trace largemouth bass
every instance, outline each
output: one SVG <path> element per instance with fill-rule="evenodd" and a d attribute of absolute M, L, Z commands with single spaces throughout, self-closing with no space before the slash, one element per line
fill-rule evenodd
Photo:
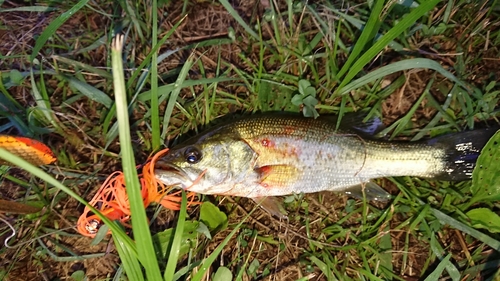
<path fill-rule="evenodd" d="M 412 176 L 445 180 L 470 180 L 479 152 L 496 130 L 486 129 L 457 133 L 419 142 L 392 142 L 362 138 L 358 130 L 335 130 L 336 123 L 330 117 L 322 117 L 315 119 L 281 114 L 252 116 L 218 126 L 189 140 L 184 144 L 173 148 L 157 165 L 156 178 L 167 185 L 175 185 L 188 190 L 204 194 L 226 195 L 248 197 L 258 200 L 263 197 L 316 192 L 328 190 L 349 193 L 363 189 L 376 189 L 370 180 L 383 177 Z M 374 126 L 372 122 L 366 126 Z"/>

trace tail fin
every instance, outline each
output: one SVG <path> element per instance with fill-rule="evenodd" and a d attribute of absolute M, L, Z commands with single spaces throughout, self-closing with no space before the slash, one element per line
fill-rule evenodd
<path fill-rule="evenodd" d="M 435 176 L 434 178 L 439 180 L 454 181 L 458 181 L 471 179 L 476 162 L 482 149 L 499 128 L 495 128 L 488 128 L 462 132 L 438 137 L 430 140 L 427 143 L 434 146 L 436 145 L 445 147 L 446 151 L 445 161 L 446 165 L 442 173 Z"/>

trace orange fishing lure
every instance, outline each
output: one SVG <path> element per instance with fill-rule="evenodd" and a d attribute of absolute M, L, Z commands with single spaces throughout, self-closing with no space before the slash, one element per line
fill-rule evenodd
<path fill-rule="evenodd" d="M 113 172 L 106 180 L 89 203 L 89 204 L 97 209 L 104 215 L 112 220 L 117 220 L 125 226 L 130 228 L 128 222 L 131 216 L 129 200 L 126 192 L 124 174 L 121 172 Z M 159 158 L 168 152 L 168 149 L 164 149 L 156 154 L 150 159 L 146 163 L 142 168 L 142 172 L 139 176 L 144 207 L 148 207 L 151 203 L 155 202 L 168 209 L 175 210 L 179 210 L 182 199 L 180 191 L 171 194 L 172 188 L 167 186 L 156 180 L 154 173 L 154 168 L 155 164 Z M 89 237 L 94 237 L 102 223 L 98 216 L 92 213 L 88 207 L 85 207 L 84 211 L 79 218 L 77 228 L 78 232 L 83 235 Z M 189 193 L 187 196 L 190 201 L 189 204 L 195 204 L 193 203 L 195 193 Z"/>
<path fill-rule="evenodd" d="M 56 157 L 48 146 L 36 140 L 30 138 L 24 137 L 4 135 L 0 135 L 0 147 L 14 154 L 35 165 L 45 165 L 50 164 L 56 161 Z M 15 214 L 32 214 L 40 211 L 40 208 L 13 201 L 5 200 L 0 199 L 0 212 L 3 212 Z M 0 158 L 0 165 L 11 165 L 11 163 Z"/>
<path fill-rule="evenodd" d="M 36 140 L 30 138 L 24 137 L 4 135 L 0 135 L 0 147 L 18 156 L 35 165 L 45 165 L 50 164 L 56 161 L 56 157 L 49 147 L 42 143 Z M 0 164 L 11 164 L 6 161 L 0 160 Z"/>

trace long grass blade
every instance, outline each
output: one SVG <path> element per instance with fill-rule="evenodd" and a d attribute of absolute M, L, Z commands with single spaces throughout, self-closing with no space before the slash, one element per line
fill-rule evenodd
<path fill-rule="evenodd" d="M 190 69 L 194 62 L 192 54 L 187 60 L 183 66 L 176 81 L 173 86 L 173 89 L 170 95 L 165 112 L 163 120 L 163 128 L 161 136 L 162 139 L 165 139 L 168 130 L 168 126 L 170 122 L 170 118 L 172 114 L 174 107 L 177 102 L 177 97 L 178 97 L 184 81 L 186 78 Z"/>
<path fill-rule="evenodd" d="M 124 268 L 129 279 L 130 280 L 144 280 L 144 276 L 143 276 L 141 267 L 137 259 L 137 253 L 134 254 L 128 246 L 124 244 L 122 240 L 114 236 L 115 246 L 117 250 Z"/>
<path fill-rule="evenodd" d="M 441 1 L 439 0 L 430 0 L 422 3 L 415 9 L 407 15 L 401 19 L 401 20 L 397 25 L 392 28 L 383 36 L 372 45 L 352 66 L 346 75 L 343 79 L 336 92 L 345 92 L 343 88 L 361 71 L 366 64 L 367 64 L 394 39 L 406 30 L 418 20 L 418 19 L 431 10 Z"/>
<path fill-rule="evenodd" d="M 128 237 L 122 229 L 92 206 L 71 189 L 62 184 L 53 177 L 45 172 L 40 168 L 33 165 L 22 158 L 4 149 L 0 148 L 0 158 L 7 161 L 11 163 L 15 166 L 19 167 L 30 173 L 34 176 L 39 178 L 48 184 L 53 186 L 69 195 L 79 202 L 85 205 L 90 208 L 93 213 L 97 214 L 102 221 L 110 228 L 113 233 L 113 235 L 119 237 L 121 242 L 125 245 L 130 249 L 131 253 L 137 255 L 135 245 L 132 240 Z"/>
<path fill-rule="evenodd" d="M 159 113 L 158 90 L 158 51 L 156 50 L 152 52 L 151 63 L 151 120 L 152 142 L 153 151 L 159 149 L 161 144 L 160 141 L 160 124 Z M 152 27 L 152 45 L 153 47 L 157 45 L 158 28 L 157 11 L 157 0 L 152 0 L 152 10 L 153 12 L 151 25 Z"/>
<path fill-rule="evenodd" d="M 173 280 L 174 277 L 181 246 L 181 242 L 183 238 L 185 221 L 187 206 L 187 199 L 184 189 L 182 192 L 182 198 L 181 207 L 177 224 L 175 229 L 175 233 L 172 242 L 169 255 L 168 260 L 164 274 L 164 280 L 166 281 Z"/>
<path fill-rule="evenodd" d="M 153 49 L 148 54 L 143 61 L 132 74 L 130 78 L 128 80 L 126 86 L 127 84 L 127 89 L 130 89 L 132 85 L 137 78 L 143 71 L 147 64 L 151 62 L 152 55 L 158 52 L 158 50 L 175 31 L 179 25 L 183 22 L 186 17 L 183 17 L 179 22 L 174 25 L 165 35 L 156 45 L 153 45 Z M 159 64 L 160 60 L 160 59 L 156 60 Z"/>
<path fill-rule="evenodd" d="M 366 23 L 359 19 L 353 16 L 351 16 L 347 14 L 336 9 L 331 9 L 333 12 L 337 14 L 343 18 L 359 30 L 363 30 L 364 27 Z M 404 50 L 404 46 L 395 41 L 391 41 L 387 46 L 396 51 L 402 51 Z M 383 34 L 377 33 L 373 39 L 378 40 L 382 35 Z M 346 50 L 346 47 L 342 49 Z"/>
<path fill-rule="evenodd" d="M 20 108 L 20 106 L 11 101 L 4 93 L 8 94 L 5 89 L 2 89 L 2 93 L 0 93 L 0 116 L 8 118 L 10 124 L 5 124 L 6 128 L 13 126 L 23 135 L 28 137 L 33 136 L 33 132 L 25 122 L 16 114 L 12 114 Z M 0 132 L 3 131 L 5 130 L 0 130 Z M 1 78 L 0 81 L 1 84 Z"/>
<path fill-rule="evenodd" d="M 68 82 L 70 86 L 74 87 L 77 90 L 83 94 L 90 99 L 99 103 L 103 105 L 107 108 L 110 108 L 112 104 L 112 101 L 110 97 L 103 92 L 85 82 L 83 82 L 75 78 L 71 77 L 64 77 Z"/>
<path fill-rule="evenodd" d="M 434 233 L 430 234 L 431 238 L 430 245 L 431 249 L 437 258 L 441 260 L 444 258 L 443 255 L 445 252 L 444 250 L 438 242 Z M 449 261 L 445 263 L 446 272 L 447 271 L 452 281 L 459 281 L 460 279 L 460 273 L 456 266 L 451 262 Z"/>
<path fill-rule="evenodd" d="M 259 35 L 248 25 L 233 7 L 231 3 L 230 4 L 228 0 L 219 0 L 222 5 L 228 12 L 245 30 L 245 31 L 258 41 L 260 41 Z"/>
<path fill-rule="evenodd" d="M 145 269 L 149 280 L 160 280 L 161 276 L 157 260 L 154 249 L 141 193 L 141 186 L 138 178 L 133 151 L 131 145 L 131 140 L 125 84 L 122 57 L 123 35 L 119 35 L 114 38 L 112 49 L 112 61 L 117 117 L 119 128 L 119 135 L 122 158 L 123 170 L 125 178 L 126 189 L 130 204 L 130 208 L 132 215 L 132 225 L 137 246 L 138 257 Z M 129 270 L 135 270 L 130 267 Z"/>
<path fill-rule="evenodd" d="M 19 7 L 3 9 L 0 9 L 0 13 L 5 12 L 32 12 L 41 13 L 50 12 L 58 10 L 58 8 L 45 6 L 23 6 Z"/>
<path fill-rule="evenodd" d="M 173 84 L 158 87 L 158 92 L 163 93 L 160 97 L 159 103 L 165 100 L 168 95 L 173 91 L 176 86 L 182 88 L 195 86 L 200 85 L 209 85 L 215 83 L 234 81 L 238 79 L 235 78 L 221 77 L 215 78 L 206 78 L 194 80 L 190 80 L 184 81 L 180 86 Z M 145 91 L 138 96 L 138 100 L 143 102 L 150 100 L 151 96 L 151 91 Z"/>
<path fill-rule="evenodd" d="M 385 1 L 381 0 L 377 0 L 374 4 L 371 11 L 370 16 L 363 29 L 361 34 L 348 58 L 348 59 L 339 72 L 337 76 L 340 78 L 349 70 L 354 62 L 365 48 L 365 47 L 373 38 L 376 33 L 381 21 L 380 17 Z"/>
<path fill-rule="evenodd" d="M 105 70 L 97 68 L 85 63 L 67 58 L 62 56 L 54 55 L 50 57 L 54 59 L 56 59 L 55 60 L 76 68 L 78 68 L 100 76 L 103 78 L 111 79 L 112 78 L 112 74 Z M 106 42 L 102 42 L 103 45 Z"/>
<path fill-rule="evenodd" d="M 451 257 L 451 254 L 448 254 L 445 258 L 441 260 L 441 261 L 433 272 L 427 276 L 427 278 L 423 281 L 428 281 L 439 280 L 440 277 L 442 273 L 445 269 Z"/>
<path fill-rule="evenodd" d="M 224 248 L 232 238 L 239 230 L 242 226 L 245 221 L 252 215 L 255 209 L 255 208 L 250 212 L 241 220 L 230 233 L 208 257 L 204 260 L 197 273 L 192 277 L 191 281 L 201 281 L 214 261 L 215 261 L 220 254 Z"/>
<path fill-rule="evenodd" d="M 440 222 L 440 223 L 444 225 L 448 225 L 465 233 L 470 235 L 486 244 L 495 250 L 500 251 L 500 241 L 497 240 L 460 222 L 455 219 L 436 209 L 432 208 L 431 207 L 431 211 L 434 215 Z"/>
<path fill-rule="evenodd" d="M 86 5 L 89 0 L 81 0 L 74 5 L 67 11 L 59 16 L 48 25 L 42 33 L 37 39 L 31 55 L 30 57 L 30 61 L 33 62 L 35 58 L 44 45 L 49 39 L 49 38 L 53 36 L 58 28 L 63 24 L 73 15 L 78 11 L 84 6 Z"/>
<path fill-rule="evenodd" d="M 50 123 L 55 128 L 58 133 L 62 134 L 63 131 L 52 112 L 49 100 L 47 96 L 42 94 L 36 83 L 33 68 L 30 73 L 31 82 L 32 88 L 32 93 L 35 99 L 37 104 L 37 108 L 42 118 L 45 118 L 46 122 Z M 43 82 L 43 75 L 42 80 Z"/>
<path fill-rule="evenodd" d="M 469 88 L 467 84 L 460 80 L 456 77 L 450 72 L 446 70 L 437 62 L 429 59 L 423 58 L 418 58 L 414 59 L 409 59 L 396 62 L 380 68 L 367 74 L 360 78 L 353 81 L 344 87 L 339 91 L 339 95 L 343 95 L 348 93 L 351 91 L 376 80 L 396 72 L 411 69 L 417 69 L 421 68 L 434 70 L 453 82 L 468 90 Z"/>

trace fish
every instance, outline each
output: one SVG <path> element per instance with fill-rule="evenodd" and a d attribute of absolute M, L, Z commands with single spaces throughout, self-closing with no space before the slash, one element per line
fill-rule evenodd
<path fill-rule="evenodd" d="M 389 141 L 376 138 L 372 135 L 384 128 L 379 118 L 373 118 L 367 123 L 354 124 L 352 121 L 360 118 L 342 118 L 350 121 L 342 122 L 337 131 L 337 117 L 321 116 L 316 119 L 287 114 L 258 114 L 221 124 L 192 138 L 173 148 L 157 162 L 155 177 L 164 184 L 178 187 L 202 194 L 236 196 L 252 198 L 273 214 L 279 216 L 284 213 L 281 207 L 276 207 L 276 202 L 273 198 L 277 196 L 325 191 L 342 192 L 359 197 L 364 196 L 369 199 L 388 198 L 389 194 L 372 180 L 387 177 L 411 176 L 451 181 L 471 180 L 473 168 L 482 148 L 497 129 L 490 128 L 454 133 L 417 142 Z"/>

